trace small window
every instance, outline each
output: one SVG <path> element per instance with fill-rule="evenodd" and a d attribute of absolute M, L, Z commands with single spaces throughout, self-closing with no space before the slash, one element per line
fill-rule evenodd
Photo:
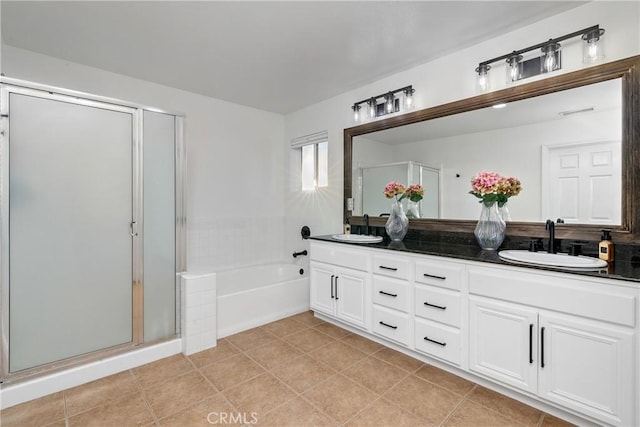
<path fill-rule="evenodd" d="M 300 188 L 304 191 L 310 191 L 320 187 L 328 187 L 328 144 L 326 131 L 321 133 L 306 136 L 292 140 L 292 148 L 300 153 L 301 162 L 299 163 L 300 173 Z"/>

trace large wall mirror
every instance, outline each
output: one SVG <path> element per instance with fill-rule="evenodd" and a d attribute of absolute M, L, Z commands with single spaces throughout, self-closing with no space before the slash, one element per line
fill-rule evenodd
<path fill-rule="evenodd" d="M 561 238 L 597 240 L 600 228 L 611 228 L 617 241 L 639 242 L 640 181 L 640 70 L 640 57 L 634 57 L 491 93 L 350 128 L 344 131 L 345 197 L 354 203 L 345 203 L 345 218 L 357 225 L 364 214 L 369 214 L 374 225 L 383 226 L 390 204 L 382 193 L 383 186 L 392 179 L 406 184 L 421 183 L 425 188 L 425 196 L 419 207 L 420 219 L 411 219 L 410 228 L 455 231 L 472 231 L 480 211 L 478 200 L 469 194 L 471 177 L 483 169 L 519 178 L 524 190 L 508 202 L 512 221 L 508 223 L 507 234 L 542 237 L 544 220 L 561 218 L 565 223 L 557 229 Z"/>

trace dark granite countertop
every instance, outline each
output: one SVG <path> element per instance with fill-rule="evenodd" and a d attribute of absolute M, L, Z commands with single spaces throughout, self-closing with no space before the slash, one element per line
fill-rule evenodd
<path fill-rule="evenodd" d="M 541 266 L 511 263 L 503 260 L 498 256 L 498 251 L 486 251 L 473 244 L 464 244 L 469 242 L 469 238 L 461 237 L 459 242 L 452 242 L 453 239 L 435 239 L 430 236 L 411 236 L 415 238 L 406 238 L 401 242 L 390 242 L 387 237 L 380 243 L 368 244 L 351 243 L 335 240 L 329 235 L 322 236 L 312 236 L 311 239 L 366 248 L 372 248 L 436 256 L 440 256 L 466 260 L 521 267 L 548 271 L 552 271 L 603 278 L 615 279 L 640 283 L 640 257 L 636 256 L 616 258 L 608 267 L 595 271 L 581 271 Z M 511 243 L 500 249 L 524 249 L 521 244 Z"/>

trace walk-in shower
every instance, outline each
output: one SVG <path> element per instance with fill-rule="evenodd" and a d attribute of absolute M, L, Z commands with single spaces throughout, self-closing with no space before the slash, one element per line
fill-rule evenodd
<path fill-rule="evenodd" d="M 1 378 L 6 382 L 123 351 L 144 344 L 172 338 L 179 334 L 177 277 L 184 267 L 184 167 L 183 118 L 179 115 L 124 102 L 3 78 L 0 89 L 1 133 L 0 137 L 1 267 Z"/>

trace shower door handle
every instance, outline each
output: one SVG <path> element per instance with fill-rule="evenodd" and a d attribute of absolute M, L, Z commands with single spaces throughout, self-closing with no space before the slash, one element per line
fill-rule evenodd
<path fill-rule="evenodd" d="M 131 237 L 134 237 L 138 235 L 137 230 L 135 232 L 134 229 L 136 226 L 136 221 L 132 221 L 131 223 L 130 221 L 130 233 Z"/>

